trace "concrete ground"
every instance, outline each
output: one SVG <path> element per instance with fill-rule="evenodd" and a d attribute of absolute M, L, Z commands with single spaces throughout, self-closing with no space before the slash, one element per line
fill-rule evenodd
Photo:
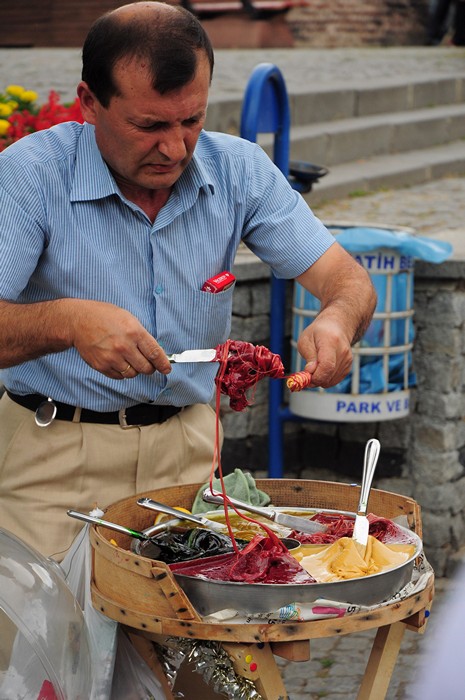
<path fill-rule="evenodd" d="M 231 50 L 220 49 L 215 52 L 215 66 L 211 92 L 211 99 L 230 98 L 242 95 L 253 68 L 260 63 L 267 62 L 275 64 L 282 72 L 289 92 L 339 85 L 346 88 L 348 84 L 375 84 L 381 78 L 405 78 L 409 75 L 446 75 L 463 70 L 465 63 L 465 48 L 444 46 L 431 47 L 350 48 L 344 49 L 253 49 Z M 39 93 L 40 100 L 45 101 L 50 89 L 57 90 L 64 101 L 71 100 L 75 97 L 75 88 L 80 78 L 81 61 L 79 48 L 20 48 L 14 49 L 0 48 L 0 91 L 10 84 L 20 84 Z"/>

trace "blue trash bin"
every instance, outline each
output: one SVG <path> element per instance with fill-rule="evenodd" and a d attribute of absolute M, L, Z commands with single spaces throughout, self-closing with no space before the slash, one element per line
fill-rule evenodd
<path fill-rule="evenodd" d="M 353 347 L 353 368 L 346 378 L 336 386 L 329 389 L 315 388 L 289 394 L 289 408 L 293 414 L 309 419 L 342 422 L 366 422 L 392 420 L 404 417 L 409 414 L 410 388 L 416 382 L 412 366 L 412 351 L 414 336 L 413 320 L 414 270 L 414 256 L 392 248 L 380 248 L 371 250 L 349 251 L 370 275 L 378 295 L 378 302 L 373 319 L 362 340 Z M 294 288 L 291 351 L 291 366 L 293 372 L 301 371 L 306 363 L 297 351 L 297 339 L 304 328 L 309 325 L 319 312 L 320 302 L 296 282 Z M 326 224 L 336 237 L 344 230 L 348 235 L 354 224 L 345 226 Z M 379 227 L 379 231 L 388 229 L 390 233 L 396 233 L 396 228 Z M 370 225 L 369 232 L 377 228 Z"/>

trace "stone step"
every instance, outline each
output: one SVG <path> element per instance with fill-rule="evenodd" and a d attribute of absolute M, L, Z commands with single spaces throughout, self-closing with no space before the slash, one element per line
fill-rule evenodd
<path fill-rule="evenodd" d="M 371 79 L 364 81 L 363 85 L 357 82 L 351 83 L 339 83 L 332 81 L 330 85 L 315 87 L 313 82 L 288 91 L 292 123 L 293 127 L 305 126 L 332 121 L 369 116 L 378 114 L 402 112 L 427 108 L 435 106 L 459 104 L 465 101 L 465 75 L 461 73 L 451 73 L 450 75 L 436 74 L 404 78 L 400 77 L 386 77 L 375 80 Z M 224 89 L 213 90 L 210 98 L 206 123 L 206 128 L 210 130 L 239 134 L 243 93 L 225 94 Z"/>
<path fill-rule="evenodd" d="M 333 81 L 325 86 L 315 86 L 315 78 L 309 69 L 309 84 L 293 85 L 289 95 L 291 113 L 290 158 L 326 167 L 330 170 L 305 197 L 310 205 L 356 193 L 372 192 L 381 189 L 407 186 L 450 175 L 465 175 L 465 74 L 456 69 L 447 74 L 431 73 L 426 75 L 392 76 L 366 80 L 341 83 Z M 206 127 L 239 135 L 243 94 L 221 92 L 212 95 Z M 258 141 L 272 158 L 273 136 L 259 133 Z"/>
<path fill-rule="evenodd" d="M 465 77 L 463 73 L 457 74 L 445 75 L 441 74 L 403 78 L 400 76 L 366 81 L 362 84 L 332 83 L 328 86 L 315 89 L 304 87 L 298 91 L 289 92 L 289 98 L 293 125 L 298 126 L 356 117 L 362 117 L 378 114 L 411 111 L 439 105 L 457 104 L 465 101 Z"/>
<path fill-rule="evenodd" d="M 465 103 L 393 113 L 379 114 L 291 128 L 290 158 L 313 162 L 329 167 L 371 157 L 405 152 L 439 145 L 465 138 Z M 268 137 L 260 141 L 269 153 L 272 139 Z"/>
<path fill-rule="evenodd" d="M 349 196 L 358 196 L 383 189 L 395 189 L 440 179 L 449 176 L 465 176 L 465 140 L 459 140 L 435 147 L 418 149 L 402 153 L 371 157 L 360 161 L 341 164 L 331 168 L 327 174 L 315 183 L 310 193 L 303 195 L 310 206 Z"/>

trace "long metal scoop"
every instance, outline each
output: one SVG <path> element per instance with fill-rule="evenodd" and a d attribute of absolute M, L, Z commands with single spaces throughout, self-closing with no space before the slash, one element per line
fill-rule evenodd
<path fill-rule="evenodd" d="M 88 523 L 100 525 L 101 526 L 125 534 L 142 541 L 151 541 L 156 546 L 158 546 L 151 536 L 139 531 L 131 529 L 121 525 L 102 519 L 98 517 L 72 510 L 68 510 L 67 514 L 71 517 L 81 520 Z"/>
<path fill-rule="evenodd" d="M 137 504 L 143 507 L 162 513 L 174 516 L 179 519 L 182 520 L 190 521 L 211 530 L 224 533 L 226 527 L 220 523 L 210 520 L 202 516 L 184 512 L 154 500 L 147 497 L 144 497 L 137 500 Z"/>
<path fill-rule="evenodd" d="M 369 534 L 369 522 L 366 516 L 370 491 L 374 474 L 380 451 L 380 442 L 376 439 L 371 439 L 366 443 L 361 488 L 354 528 L 352 537 L 361 555 L 364 556 Z"/>
<path fill-rule="evenodd" d="M 285 527 L 302 532 L 312 534 L 316 532 L 322 532 L 326 530 L 326 526 L 322 524 L 303 517 L 299 517 L 285 514 L 275 510 L 249 504 L 228 496 L 228 500 L 231 504 L 248 512 L 260 515 Z M 210 489 L 206 489 L 202 494 L 203 500 L 209 503 L 220 504 L 224 502 L 222 497 L 213 495 Z"/>

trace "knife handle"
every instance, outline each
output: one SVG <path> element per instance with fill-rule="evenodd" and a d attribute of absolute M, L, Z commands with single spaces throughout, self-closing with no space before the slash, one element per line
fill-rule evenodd
<path fill-rule="evenodd" d="M 376 439 L 370 439 L 367 443 L 365 449 L 364 462 L 360 495 L 357 513 L 366 515 L 368 505 L 368 501 L 372 483 L 380 451 L 380 442 Z"/>

